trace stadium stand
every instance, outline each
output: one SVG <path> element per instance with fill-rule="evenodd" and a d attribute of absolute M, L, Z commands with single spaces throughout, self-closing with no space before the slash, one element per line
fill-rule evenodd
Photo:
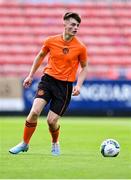
<path fill-rule="evenodd" d="M 113 79 L 124 78 L 131 79 L 131 2 L 114 2 L 108 3 L 104 2 L 96 2 L 98 3 L 89 2 L 80 4 L 74 3 L 57 3 L 53 4 L 49 3 L 40 3 L 36 4 L 28 2 L 29 3 L 21 3 L 16 2 L 12 3 L 9 1 L 1 1 L 0 4 L 0 69 L 0 75 L 9 75 L 26 76 L 29 69 L 35 56 L 41 47 L 43 41 L 46 36 L 61 33 L 63 29 L 62 20 L 62 15 L 67 11 L 75 11 L 81 14 L 82 18 L 82 24 L 80 29 L 78 35 L 83 42 L 87 45 L 89 56 L 89 66 L 88 79 L 92 78 Z M 38 76 L 41 72 L 42 68 L 41 68 L 36 75 Z M 43 62 L 46 63 L 46 60 Z"/>

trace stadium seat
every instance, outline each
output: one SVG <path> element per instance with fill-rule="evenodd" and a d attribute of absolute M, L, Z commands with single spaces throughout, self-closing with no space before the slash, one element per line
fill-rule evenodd
<path fill-rule="evenodd" d="M 63 26 L 61 22 L 62 16 L 64 12 L 69 11 L 76 11 L 81 14 L 82 18 L 82 24 L 80 29 L 78 33 L 79 38 L 86 44 L 88 50 L 89 58 L 89 71 L 88 78 L 103 78 L 116 79 L 120 77 L 119 70 L 123 65 L 127 74 L 125 72 L 125 77 L 131 80 L 131 76 L 128 69 L 131 69 L 131 28 L 131 2 L 119 2 L 115 1 L 111 3 L 101 2 L 94 3 L 90 1 L 86 3 L 73 3 L 65 4 L 59 3 L 55 4 L 47 3 L 40 4 L 26 3 L 19 3 L 15 0 L 13 4 L 10 1 L 6 2 L 2 1 L 0 4 L 0 66 L 2 66 L 0 73 L 1 75 L 7 73 L 7 74 L 12 73 L 11 74 L 15 73 L 16 67 L 18 71 L 16 74 L 25 76 L 35 56 L 40 49 L 42 45 L 43 41 L 47 36 L 61 33 L 63 30 Z M 6 73 L 5 68 L 8 68 Z"/>

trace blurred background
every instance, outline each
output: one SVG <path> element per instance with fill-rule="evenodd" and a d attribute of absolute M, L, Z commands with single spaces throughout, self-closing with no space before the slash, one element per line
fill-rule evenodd
<path fill-rule="evenodd" d="M 27 114 L 29 112 L 37 86 L 40 77 L 41 77 L 43 68 L 47 61 L 47 57 L 43 62 L 41 67 L 36 74 L 31 88 L 25 90 L 22 86 L 22 82 L 27 75 L 34 59 L 41 47 L 44 39 L 48 36 L 58 34 L 63 32 L 63 28 L 62 17 L 65 12 L 70 11 L 74 11 L 80 14 L 82 18 L 81 26 L 78 33 L 78 37 L 86 44 L 88 51 L 88 56 L 89 66 L 86 80 L 81 90 L 81 94 L 77 97 L 73 97 L 69 108 L 65 115 L 107 116 L 131 116 L 131 0 L 64 0 L 9 0 L 0 0 L 0 115 L 8 115 L 12 114 L 17 115 Z"/>

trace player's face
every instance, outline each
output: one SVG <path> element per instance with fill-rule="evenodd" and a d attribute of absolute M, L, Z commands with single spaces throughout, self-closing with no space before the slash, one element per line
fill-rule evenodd
<path fill-rule="evenodd" d="M 71 18 L 67 20 L 66 20 L 64 24 L 65 26 L 65 33 L 72 36 L 76 35 L 77 31 L 78 31 L 79 25 L 78 21 L 74 20 L 76 19 Z"/>

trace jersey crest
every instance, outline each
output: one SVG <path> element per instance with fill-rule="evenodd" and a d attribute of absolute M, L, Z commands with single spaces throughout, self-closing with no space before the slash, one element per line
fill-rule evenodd
<path fill-rule="evenodd" d="M 69 49 L 65 47 L 64 49 L 63 47 L 63 52 L 64 54 L 68 54 L 69 53 Z"/>

